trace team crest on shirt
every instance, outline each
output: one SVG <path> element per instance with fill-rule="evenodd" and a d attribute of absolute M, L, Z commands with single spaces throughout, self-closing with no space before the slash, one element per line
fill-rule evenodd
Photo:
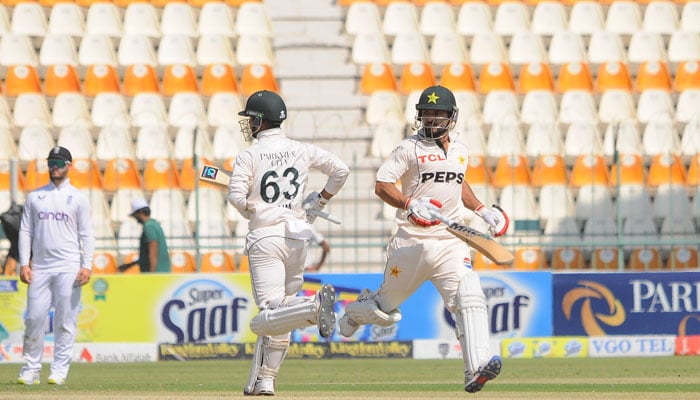
<path fill-rule="evenodd" d="M 398 265 L 393 265 L 395 266 L 391 267 L 390 272 L 391 276 L 398 278 L 402 270 L 399 269 Z"/>
<path fill-rule="evenodd" d="M 73 197 L 72 195 L 71 195 L 67 197 L 66 204 L 69 205 L 72 203 Z"/>

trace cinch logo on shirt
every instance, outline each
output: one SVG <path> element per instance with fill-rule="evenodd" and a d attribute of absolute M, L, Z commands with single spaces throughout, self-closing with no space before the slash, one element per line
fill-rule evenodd
<path fill-rule="evenodd" d="M 69 219 L 69 215 L 63 212 L 57 212 L 59 213 L 51 212 L 46 212 L 42 211 L 40 212 L 39 212 L 38 216 L 40 220 L 45 220 L 64 221 Z"/>
<path fill-rule="evenodd" d="M 461 184 L 464 177 L 464 173 L 458 173 L 446 171 L 439 171 L 437 172 L 427 172 L 421 174 L 421 183 L 428 181 L 432 181 L 438 183 L 449 183 L 456 180 L 456 183 Z"/>

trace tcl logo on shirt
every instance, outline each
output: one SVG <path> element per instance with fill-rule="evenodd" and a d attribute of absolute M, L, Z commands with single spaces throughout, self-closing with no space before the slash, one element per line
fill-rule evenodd
<path fill-rule="evenodd" d="M 447 159 L 441 154 L 428 154 L 426 155 L 421 155 L 417 157 L 421 164 L 425 163 L 426 161 L 429 162 L 441 161 L 445 161 Z"/>

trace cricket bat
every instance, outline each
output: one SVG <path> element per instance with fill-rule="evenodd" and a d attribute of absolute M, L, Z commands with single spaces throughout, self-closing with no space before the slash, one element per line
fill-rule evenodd
<path fill-rule="evenodd" d="M 459 238 L 484 255 L 498 265 L 512 265 L 515 255 L 496 241 L 490 236 L 475 229 L 465 224 L 452 221 L 446 218 L 437 212 L 431 212 L 432 217 L 439 220 L 447 226 L 447 231 Z"/>
<path fill-rule="evenodd" d="M 199 171 L 199 180 L 227 187 L 230 179 L 230 174 L 219 168 L 208 164 L 204 164 Z M 340 225 L 342 222 L 337 218 L 325 212 L 316 210 L 309 210 L 308 212 L 336 224 Z"/>

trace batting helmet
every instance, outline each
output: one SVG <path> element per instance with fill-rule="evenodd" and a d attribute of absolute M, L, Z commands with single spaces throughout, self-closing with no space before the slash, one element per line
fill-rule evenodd
<path fill-rule="evenodd" d="M 287 111 L 285 103 L 279 95 L 273 92 L 265 90 L 261 90 L 252 94 L 247 101 L 245 109 L 238 114 L 241 116 L 256 117 L 260 117 L 265 120 L 276 122 L 281 122 L 287 118 Z"/>
<path fill-rule="evenodd" d="M 430 86 L 422 92 L 416 105 L 417 114 L 416 117 L 416 127 L 419 128 L 419 136 L 429 140 L 435 140 L 443 137 L 453 128 L 456 123 L 458 115 L 458 110 L 455 98 L 452 92 L 448 89 L 442 86 Z M 423 115 L 424 110 L 433 110 L 446 111 L 450 114 L 446 118 L 440 117 L 428 117 L 433 122 L 430 126 L 426 126 Z"/>

